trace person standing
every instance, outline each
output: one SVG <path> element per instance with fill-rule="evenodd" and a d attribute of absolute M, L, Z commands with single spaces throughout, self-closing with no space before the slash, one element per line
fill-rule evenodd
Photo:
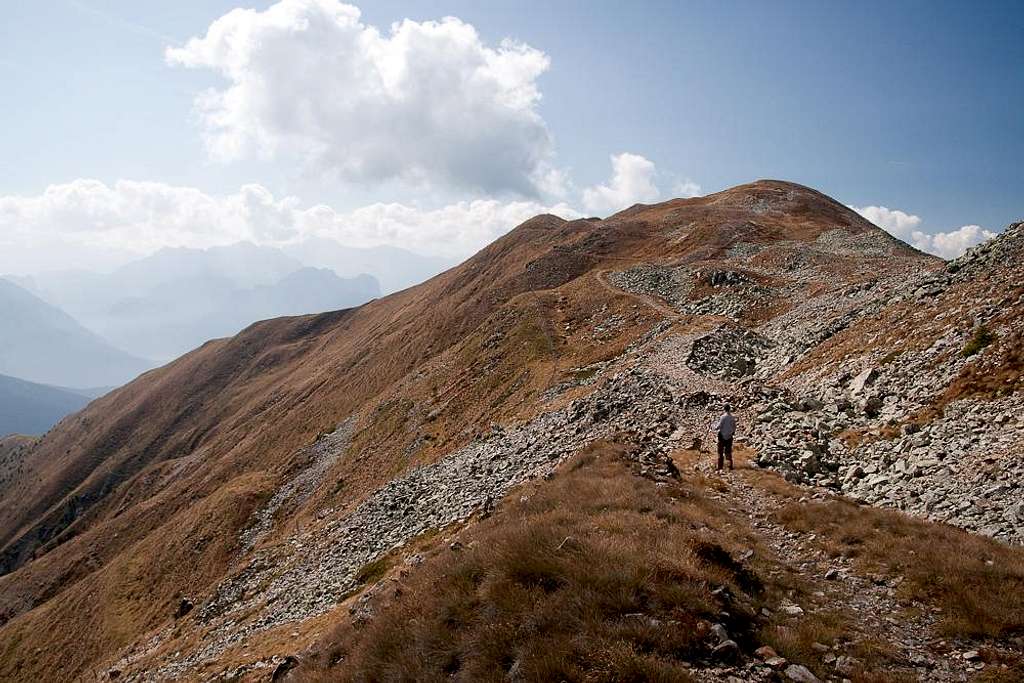
<path fill-rule="evenodd" d="M 728 458 L 729 469 L 733 470 L 733 438 L 735 434 L 737 422 L 735 417 L 731 412 L 731 406 L 727 403 L 724 407 L 724 412 L 718 420 L 717 429 L 718 454 L 717 465 L 717 470 L 723 470 L 724 459 Z"/>

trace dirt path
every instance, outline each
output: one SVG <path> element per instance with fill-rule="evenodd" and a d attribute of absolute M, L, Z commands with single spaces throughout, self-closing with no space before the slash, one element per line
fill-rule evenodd
<path fill-rule="evenodd" d="M 614 295 L 626 296 L 642 303 L 656 310 L 667 318 L 674 320 L 681 320 L 685 317 L 654 296 L 627 291 L 613 285 L 606 280 L 606 276 L 607 270 L 600 270 L 596 272 L 595 277 L 600 286 L 601 286 Z"/>
<path fill-rule="evenodd" d="M 941 681 L 969 681 L 976 672 L 978 664 L 963 658 L 955 650 L 949 655 L 936 651 L 936 647 L 949 649 L 935 629 L 938 618 L 935 611 L 922 604 L 900 605 L 894 594 L 901 577 L 867 576 L 860 574 L 849 559 L 830 557 L 823 548 L 826 539 L 812 533 L 804 534 L 788 529 L 776 521 L 774 514 L 786 505 L 807 503 L 823 494 L 802 491 L 780 480 L 769 486 L 769 478 L 775 475 L 739 461 L 736 471 L 716 472 L 710 455 L 704 453 L 695 465 L 696 453 L 676 460 L 683 472 L 695 470 L 710 481 L 706 493 L 747 523 L 770 551 L 771 559 L 785 566 L 807 590 L 794 592 L 792 600 L 779 605 L 776 611 L 785 625 L 799 628 L 803 620 L 819 620 L 826 625 L 840 618 L 843 630 L 853 637 L 835 642 L 822 643 L 821 655 L 834 680 L 864 680 L 865 655 L 877 665 L 878 657 L 887 661 L 885 672 L 896 680 Z M 774 489 L 790 488 L 793 492 L 783 495 Z"/>

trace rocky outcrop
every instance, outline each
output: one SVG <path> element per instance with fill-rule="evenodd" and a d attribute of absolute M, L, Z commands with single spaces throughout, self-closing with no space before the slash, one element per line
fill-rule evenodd
<path fill-rule="evenodd" d="M 896 285 L 886 283 L 883 306 L 873 305 L 857 316 L 854 322 L 882 320 L 887 324 L 861 340 L 897 338 L 904 346 L 874 347 L 867 345 L 829 365 L 825 356 L 810 358 L 806 371 L 774 381 L 777 392 L 752 406 L 754 428 L 749 437 L 761 465 L 777 469 L 792 481 L 827 487 L 865 502 L 896 508 L 1015 543 L 1024 543 L 1021 498 L 1024 494 L 1024 463 L 1019 456 L 1024 432 L 1024 403 L 1019 345 L 1024 328 L 1024 293 L 1020 289 L 1018 267 L 1024 248 L 1024 224 L 1015 223 L 999 237 L 973 249 L 942 271 Z M 853 326 L 845 335 L 854 340 L 860 329 Z M 988 335 L 979 342 L 980 328 Z"/>
<path fill-rule="evenodd" d="M 1018 455 L 1024 435 L 1024 400 L 1019 396 L 984 402 L 964 400 L 949 404 L 938 417 L 923 425 L 900 421 L 894 412 L 884 421 L 896 423 L 883 435 L 877 414 L 863 410 L 842 395 L 826 402 L 779 398 L 757 404 L 753 409 L 755 424 L 750 441 L 758 450 L 758 464 L 779 470 L 790 481 L 829 488 L 865 502 L 896 508 L 1008 541 L 1024 544 L 1024 463 Z M 848 443 L 840 435 L 854 429 L 867 429 L 863 443 Z"/>
<path fill-rule="evenodd" d="M 694 341 L 687 362 L 688 367 L 698 372 L 727 378 L 736 379 L 753 374 L 757 368 L 759 362 L 773 346 L 771 341 L 748 329 L 724 326 Z"/>

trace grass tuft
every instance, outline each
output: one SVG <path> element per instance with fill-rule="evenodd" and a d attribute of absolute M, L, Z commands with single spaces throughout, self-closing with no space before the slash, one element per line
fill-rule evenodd
<path fill-rule="evenodd" d="M 394 558 L 389 555 L 384 555 L 364 565 L 355 575 L 355 579 L 358 584 L 369 584 L 374 583 L 385 576 L 393 564 Z"/>
<path fill-rule="evenodd" d="M 967 343 L 961 353 L 963 357 L 967 358 L 977 354 L 996 340 L 996 336 L 993 332 L 983 325 L 977 327 L 972 337 Z"/>

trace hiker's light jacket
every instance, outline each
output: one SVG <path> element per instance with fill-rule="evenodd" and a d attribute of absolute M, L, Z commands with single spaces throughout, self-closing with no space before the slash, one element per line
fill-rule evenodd
<path fill-rule="evenodd" d="M 725 413 L 720 418 L 717 429 L 718 434 L 727 439 L 731 439 L 734 435 L 736 428 L 736 418 L 730 413 Z"/>

